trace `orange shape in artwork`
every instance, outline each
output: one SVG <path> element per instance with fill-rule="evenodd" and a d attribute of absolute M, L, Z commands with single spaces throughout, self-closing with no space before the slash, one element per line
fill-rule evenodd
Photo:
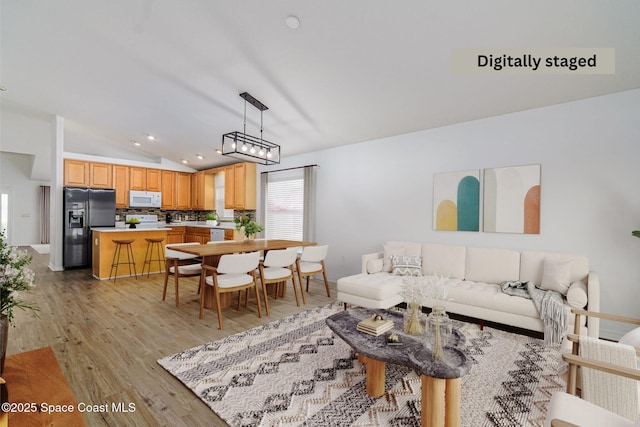
<path fill-rule="evenodd" d="M 537 185 L 530 188 L 525 196 L 524 203 L 524 227 L 523 232 L 527 234 L 540 234 L 540 185 Z"/>

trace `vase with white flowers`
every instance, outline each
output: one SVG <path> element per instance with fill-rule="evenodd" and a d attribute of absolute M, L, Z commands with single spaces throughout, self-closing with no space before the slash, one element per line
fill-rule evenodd
<path fill-rule="evenodd" d="M 438 360 L 442 360 L 444 356 L 444 347 L 448 341 L 452 331 L 452 325 L 451 320 L 447 314 L 444 307 L 441 302 L 447 299 L 448 293 L 447 282 L 448 276 L 435 274 L 428 276 L 427 287 L 432 310 L 427 319 L 426 326 L 426 338 L 425 343 L 431 350 L 433 359 Z"/>
<path fill-rule="evenodd" d="M 7 243 L 6 236 L 4 231 L 0 231 L 0 374 L 2 374 L 7 347 L 8 339 L 8 326 L 13 323 L 14 316 L 13 311 L 16 308 L 27 310 L 37 311 L 38 307 L 33 303 L 20 299 L 24 293 L 29 292 L 34 285 L 35 274 L 28 266 L 33 259 L 24 251 L 11 246 Z"/>
<path fill-rule="evenodd" d="M 404 276 L 401 288 L 401 295 L 407 306 L 404 316 L 404 330 L 407 334 L 414 335 L 422 335 L 424 330 L 423 322 L 422 307 L 429 298 L 429 292 L 425 285 L 426 277 L 419 274 Z"/>

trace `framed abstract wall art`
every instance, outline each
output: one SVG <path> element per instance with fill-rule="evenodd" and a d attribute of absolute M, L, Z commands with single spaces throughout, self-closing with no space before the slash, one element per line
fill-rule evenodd
<path fill-rule="evenodd" d="M 510 167 L 484 169 L 484 192 L 483 231 L 488 232 L 496 232 L 534 234 L 540 234 L 540 165 L 529 165 Z"/>
<path fill-rule="evenodd" d="M 434 174 L 433 187 L 433 224 L 434 230 L 464 231 L 479 231 L 480 195 L 480 170 L 470 170 L 465 171 L 438 173 Z"/>

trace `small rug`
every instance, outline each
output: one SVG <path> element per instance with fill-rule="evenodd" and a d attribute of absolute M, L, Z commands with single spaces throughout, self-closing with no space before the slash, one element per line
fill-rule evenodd
<path fill-rule="evenodd" d="M 420 426 L 421 381 L 410 368 L 390 364 L 386 365 L 385 395 L 379 398 L 368 397 L 365 390 L 365 371 L 351 348 L 332 332 L 325 324 L 326 317 L 342 309 L 341 302 L 310 310 L 160 359 L 158 363 L 182 382 L 224 420 L 232 426 Z M 565 388 L 565 382 L 559 375 L 562 365 L 558 350 L 544 347 L 541 340 L 486 327 L 481 331 L 478 325 L 455 321 L 467 338 L 466 351 L 473 359 L 473 368 L 462 380 L 461 422 L 463 426 L 542 426 L 551 394 Z"/>
<path fill-rule="evenodd" d="M 46 254 L 50 253 L 50 244 L 35 244 L 30 246 L 39 254 Z"/>

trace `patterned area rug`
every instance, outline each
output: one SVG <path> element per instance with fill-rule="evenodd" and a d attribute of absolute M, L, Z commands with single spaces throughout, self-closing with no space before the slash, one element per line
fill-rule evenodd
<path fill-rule="evenodd" d="M 370 398 L 365 391 L 365 372 L 352 350 L 325 325 L 325 318 L 342 309 L 342 304 L 336 303 L 314 309 L 160 359 L 158 363 L 182 382 L 231 426 L 420 426 L 420 379 L 408 368 L 387 364 L 385 389 L 387 393 L 379 398 Z M 562 363 L 558 351 L 544 347 L 541 340 L 485 327 L 482 332 L 476 324 L 455 322 L 467 337 L 466 352 L 472 356 L 474 364 L 469 374 L 462 378 L 462 426 L 542 426 L 551 394 L 565 388 L 565 381 L 558 376 Z"/>

